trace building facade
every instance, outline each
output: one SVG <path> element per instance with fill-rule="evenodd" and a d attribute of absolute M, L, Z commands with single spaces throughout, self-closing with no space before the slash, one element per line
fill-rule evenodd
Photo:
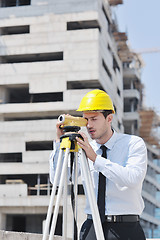
<path fill-rule="evenodd" d="M 145 199 L 145 210 L 143 213 L 142 217 L 144 226 L 146 231 L 148 235 L 148 237 L 159 238 L 160 236 L 160 232 L 159 223 L 160 219 L 159 215 L 160 209 L 160 200 L 159 196 L 160 190 L 160 183 L 159 179 L 160 173 L 160 140 L 159 130 L 160 122 L 159 117 L 156 112 L 151 109 L 146 109 L 148 110 L 142 110 L 139 112 L 140 120 L 140 124 L 139 133 L 142 137 L 145 140 L 148 152 L 148 164 L 147 173 L 143 186 L 143 190 L 142 194 L 144 199 Z"/>
<path fill-rule="evenodd" d="M 119 56 L 122 62 L 123 66 L 123 85 L 124 107 L 123 123 L 124 129 L 124 133 L 137 135 L 142 137 L 146 144 L 148 152 L 148 164 L 147 173 L 144 181 L 142 194 L 145 204 L 145 208 L 141 216 L 141 224 L 145 232 L 146 237 L 160 237 L 159 228 L 160 223 L 159 212 L 159 180 L 159 171 L 160 149 L 159 141 L 160 139 L 160 134 L 158 130 L 160 124 L 159 118 L 156 113 L 152 110 L 147 109 L 143 105 L 143 95 L 144 87 L 141 81 L 141 71 L 144 65 L 143 58 L 142 60 L 141 56 L 131 51 L 127 43 L 128 39 L 126 33 L 120 32 L 118 30 L 118 25 L 114 19 L 113 24 L 113 34 L 118 46 Z"/>
<path fill-rule="evenodd" d="M 133 133 L 138 135 L 139 118 L 137 105 L 140 101 L 140 76 L 135 67 L 130 68 L 130 62 L 123 59 L 119 47 L 121 34 L 116 34 L 112 17 L 112 6 L 123 2 L 121 1 L 89 0 L 0 0 L 0 134 L 0 207 L 0 229 L 41 233 L 46 215 L 50 197 L 51 188 L 49 180 L 49 156 L 53 148 L 53 140 L 56 136 L 55 129 L 56 120 L 60 114 L 69 113 L 75 116 L 79 116 L 76 110 L 84 94 L 93 89 L 97 88 L 105 90 L 112 98 L 116 112 L 114 117 L 113 126 L 116 131 Z M 152 220 L 147 214 L 144 225 L 149 227 Z M 79 205 L 84 206 L 85 197 L 80 195 Z M 56 234 L 61 234 L 61 224 L 57 224 Z M 78 220 L 80 225 L 85 217 L 82 213 Z M 58 222 L 62 222 L 62 209 L 61 207 Z M 133 55 L 129 52 L 127 58 L 132 59 Z M 160 222 L 155 222 L 156 227 Z M 69 216 L 69 222 L 71 222 L 71 216 Z"/>

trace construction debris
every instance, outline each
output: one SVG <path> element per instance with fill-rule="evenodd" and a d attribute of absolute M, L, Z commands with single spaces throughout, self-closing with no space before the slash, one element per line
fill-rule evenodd
<path fill-rule="evenodd" d="M 123 4 L 123 0 L 109 0 L 110 7 L 111 6 L 115 6 L 119 4 Z"/>
<path fill-rule="evenodd" d="M 140 127 L 139 132 L 140 130 L 140 135 L 148 144 L 153 145 L 160 149 L 160 136 L 158 136 L 158 134 L 157 130 L 160 126 L 160 120 L 159 116 L 154 112 L 156 111 L 150 110 L 143 110 L 139 112 L 140 116 Z"/>

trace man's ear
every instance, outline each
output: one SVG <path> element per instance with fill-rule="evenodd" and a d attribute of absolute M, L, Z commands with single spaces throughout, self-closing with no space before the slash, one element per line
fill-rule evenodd
<path fill-rule="evenodd" d="M 110 113 L 107 117 L 108 122 L 111 123 L 113 118 L 113 115 L 111 114 Z"/>

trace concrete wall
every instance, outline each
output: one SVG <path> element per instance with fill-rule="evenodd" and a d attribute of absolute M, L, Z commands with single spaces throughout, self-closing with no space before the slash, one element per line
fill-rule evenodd
<path fill-rule="evenodd" d="M 42 239 L 42 235 L 40 234 L 23 233 L 16 232 L 0 231 L 0 239 L 3 240 L 40 240 Z M 63 238 L 59 236 L 55 236 L 54 239 L 55 240 L 60 240 Z M 69 238 L 67 238 L 67 240 L 72 240 Z M 160 240 L 160 239 L 155 239 L 154 237 L 154 240 Z M 149 240 L 153 240 L 151 239 L 146 239 Z"/>
<path fill-rule="evenodd" d="M 40 240 L 42 239 L 42 235 L 40 234 L 34 234 L 28 233 L 16 232 L 0 231 L 0 239 L 3 240 Z M 54 239 L 55 240 L 59 240 L 63 238 L 59 236 L 55 236 Z"/>
<path fill-rule="evenodd" d="M 27 195 L 27 184 L 0 184 L 0 198 L 3 197 L 19 197 L 21 196 L 26 197 Z"/>

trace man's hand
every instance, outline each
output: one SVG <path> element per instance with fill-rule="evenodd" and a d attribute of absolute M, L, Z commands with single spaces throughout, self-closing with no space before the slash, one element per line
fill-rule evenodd
<path fill-rule="evenodd" d="M 63 128 L 60 128 L 61 125 L 63 125 L 61 122 L 57 121 L 56 128 L 56 136 L 57 134 L 56 142 L 59 142 L 60 140 L 60 138 L 63 134 L 64 136 L 64 133 Z M 72 116 L 68 114 L 63 114 L 66 116 L 71 116 L 72 118 Z"/>
<path fill-rule="evenodd" d="M 82 136 L 83 140 L 80 138 L 76 137 L 77 142 L 80 147 L 86 152 L 87 158 L 88 158 L 92 161 L 95 162 L 97 156 L 95 152 L 89 143 L 87 136 L 82 132 L 77 132 Z"/>
<path fill-rule="evenodd" d="M 64 133 L 63 129 L 60 128 L 61 124 L 58 120 L 56 126 L 56 136 L 57 134 L 56 142 L 59 142 L 60 140 L 60 138 Z"/>

